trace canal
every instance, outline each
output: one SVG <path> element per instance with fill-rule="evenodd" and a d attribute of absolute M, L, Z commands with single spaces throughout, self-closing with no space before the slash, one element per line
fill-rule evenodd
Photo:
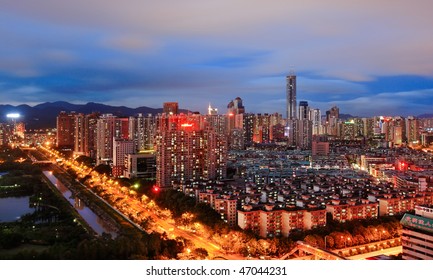
<path fill-rule="evenodd" d="M 101 218 L 94 212 L 79 198 L 73 195 L 71 191 L 59 180 L 49 171 L 43 171 L 43 173 L 48 180 L 57 188 L 68 201 L 77 211 L 80 215 L 98 235 L 102 235 L 102 233 L 106 233 L 110 234 L 114 238 L 118 235 L 111 225 L 106 222 Z"/>

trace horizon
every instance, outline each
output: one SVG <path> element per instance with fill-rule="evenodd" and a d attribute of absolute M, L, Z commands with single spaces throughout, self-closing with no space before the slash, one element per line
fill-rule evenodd
<path fill-rule="evenodd" d="M 85 103 L 74 103 L 66 101 L 56 100 L 58 101 L 52 101 L 42 102 L 34 105 L 24 104 L 15 105 L 9 104 L 0 104 L 0 106 L 11 106 L 13 107 L 28 106 L 33 108 L 45 104 L 67 103 L 70 105 L 81 106 L 85 106 L 91 104 L 107 106 L 114 107 L 125 107 L 129 109 L 136 110 L 143 107 L 154 110 L 162 110 L 163 108 L 162 106 L 157 108 L 151 107 L 145 105 L 141 105 L 137 107 L 133 107 L 122 105 L 111 105 L 99 102 L 89 101 Z M 409 117 L 424 118 L 428 118 L 433 117 L 433 113 L 428 113 L 409 115 L 404 115 L 400 114 L 394 115 L 375 115 L 363 116 L 353 115 L 349 113 L 345 112 L 340 112 L 340 116 L 343 115 L 347 116 L 350 118 L 365 118 L 382 117 L 380 116 L 389 117 L 401 117 L 405 118 Z M 192 110 L 185 108 L 179 108 L 180 111 L 188 111 L 188 113 L 193 112 L 198 112 L 203 115 L 206 115 L 206 112 L 204 113 L 200 111 Z M 18 114 L 22 116 L 19 111 L 11 111 L 6 114 Z M 321 111 L 321 117 L 326 116 L 326 111 Z M 247 110 L 246 114 L 261 114 L 256 112 L 248 112 Z M 279 113 L 280 112 L 263 112 L 269 114 Z M 227 113 L 222 113 L 220 115 L 224 115 Z M 283 118 L 285 119 L 284 115 L 282 114 Z M 172 102 L 177 102 L 175 101 L 169 101 Z"/>
<path fill-rule="evenodd" d="M 432 34 L 426 26 L 433 26 L 433 20 L 429 13 L 433 6 L 431 1 L 421 0 L 415 5 L 402 0 L 397 0 L 390 6 L 387 0 L 376 1 L 373 9 L 370 3 L 363 1 L 327 1 L 307 0 L 301 3 L 282 1 L 220 1 L 216 3 L 188 0 L 181 2 L 170 0 L 163 2 L 129 0 L 125 2 L 94 0 L 77 0 L 70 4 L 47 0 L 33 1 L 25 0 L 19 3 L 11 1 L 3 3 L 0 36 L 7 43 L 0 46 L 0 92 L 3 102 L 13 105 L 32 104 L 62 100 L 73 103 L 97 102 L 109 105 L 133 106 L 144 103 L 151 108 L 159 107 L 166 100 L 177 99 L 181 107 L 188 107 L 193 111 L 204 111 L 210 103 L 221 110 L 236 96 L 241 96 L 248 111 L 257 113 L 276 112 L 285 115 L 285 77 L 293 70 L 297 77 L 297 99 L 308 101 L 311 108 L 318 108 L 323 112 L 336 105 L 343 111 L 359 116 L 378 115 L 417 115 L 430 113 L 433 100 L 433 64 L 428 62 L 433 55 Z"/>

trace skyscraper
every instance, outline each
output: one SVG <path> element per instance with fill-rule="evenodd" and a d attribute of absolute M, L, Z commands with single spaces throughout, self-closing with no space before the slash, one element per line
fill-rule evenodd
<path fill-rule="evenodd" d="M 290 75 L 286 77 L 286 89 L 287 109 L 287 119 L 292 120 L 297 118 L 296 101 L 296 77 L 294 74 L 290 74 Z"/>

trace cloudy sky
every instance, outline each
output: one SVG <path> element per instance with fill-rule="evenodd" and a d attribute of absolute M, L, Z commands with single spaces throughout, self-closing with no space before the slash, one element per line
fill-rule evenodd
<path fill-rule="evenodd" d="M 216 1 L 196 0 L 78 0 L 70 1 L 48 0 L 0 0 L 0 103 L 16 105 L 25 103 L 30 105 L 61 100 L 79 104 L 91 101 L 113 105 L 161 107 L 164 101 L 178 101 L 180 107 L 205 113 L 209 103 L 224 113 L 229 101 L 239 96 L 243 99 L 247 112 L 260 113 L 281 112 L 285 118 L 285 77 L 292 70 L 296 71 L 298 101 L 305 100 L 313 107 L 325 111 L 335 105 L 341 108 L 340 112 L 361 116 L 380 115 L 416 115 L 433 112 L 433 2 L 429 0 L 377 0 L 373 1 L 343 0 L 220 0 Z"/>

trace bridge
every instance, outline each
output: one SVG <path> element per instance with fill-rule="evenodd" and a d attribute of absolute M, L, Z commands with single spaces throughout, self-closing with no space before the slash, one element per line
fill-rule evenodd
<path fill-rule="evenodd" d="M 318 248 L 301 241 L 297 241 L 295 247 L 287 254 L 280 258 L 282 260 L 290 259 L 291 260 L 303 260 L 307 259 L 320 260 L 357 260 L 382 254 L 398 255 L 402 250 L 400 238 L 399 237 L 377 241 L 366 244 L 343 248 L 330 251 L 322 248 Z M 386 245 L 385 249 L 382 247 Z M 352 252 L 356 250 L 355 254 Z"/>
<path fill-rule="evenodd" d="M 346 258 L 337 254 L 333 252 L 315 247 L 301 241 L 297 241 L 296 247 L 279 259 L 284 260 L 288 259 L 293 260 L 304 260 L 308 259 L 317 260 L 346 260 Z"/>

